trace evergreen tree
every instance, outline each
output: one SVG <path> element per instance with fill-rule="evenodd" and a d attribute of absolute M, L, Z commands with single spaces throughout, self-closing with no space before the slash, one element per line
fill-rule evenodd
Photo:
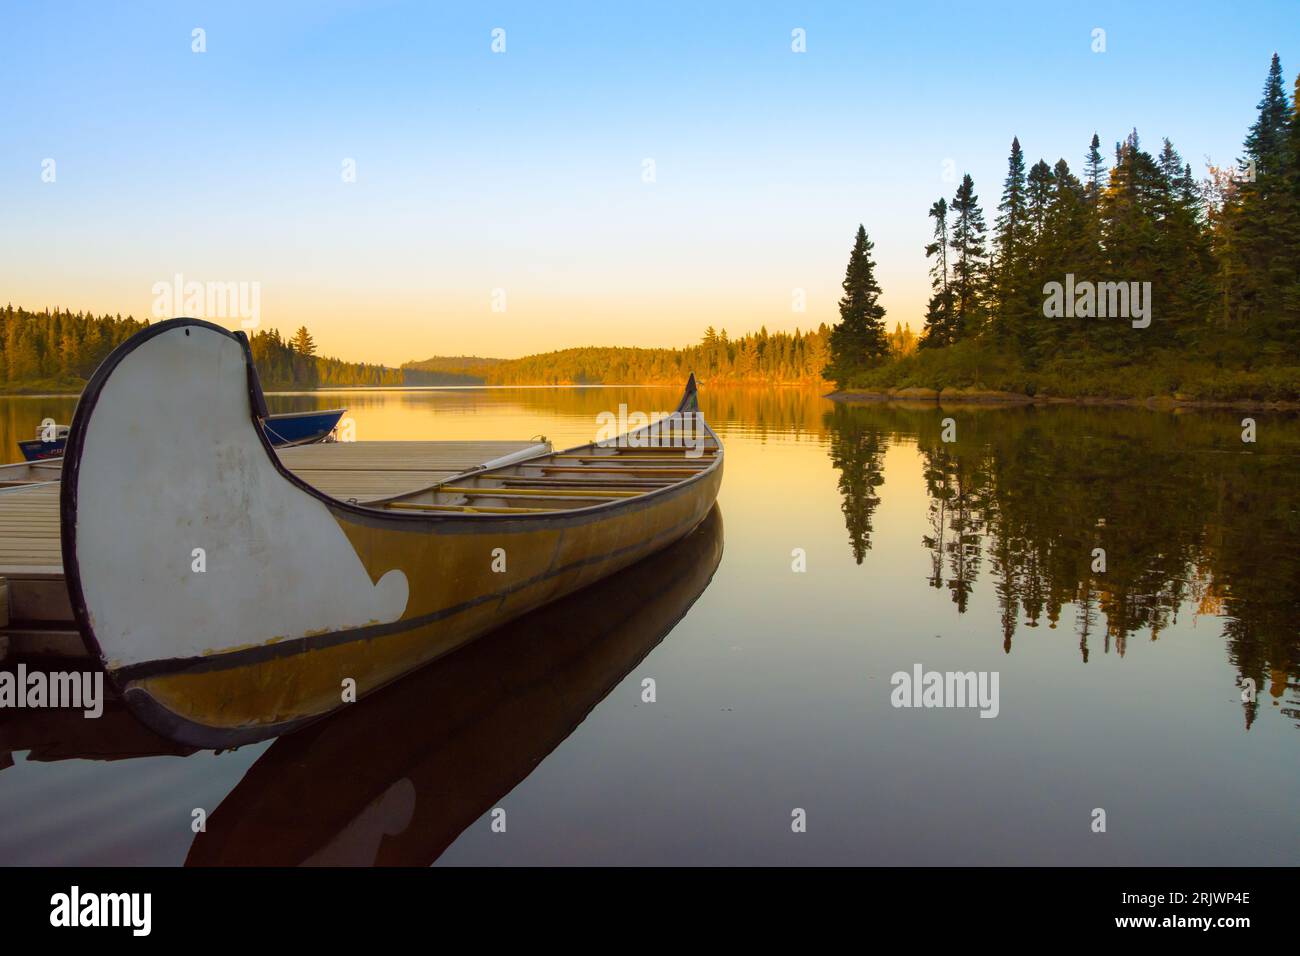
<path fill-rule="evenodd" d="M 1153 324 L 1151 331 L 1158 343 L 1170 345 L 1180 342 L 1191 344 L 1203 330 L 1212 296 L 1213 267 L 1200 196 L 1189 165 L 1185 163 L 1166 137 L 1156 161 L 1159 173 L 1155 191 L 1154 211 L 1158 222 L 1156 273 L 1153 279 L 1153 295 L 1161 305 L 1161 321 Z"/>
<path fill-rule="evenodd" d="M 1235 252 L 1239 257 L 1238 318 L 1269 338 L 1294 340 L 1296 334 L 1292 290 L 1297 279 L 1296 238 L 1300 216 L 1300 202 L 1294 190 L 1295 172 L 1291 147 L 1293 106 L 1287 102 L 1279 56 L 1273 54 L 1256 118 L 1246 135 L 1238 207 L 1234 210 Z M 1293 304 L 1288 322 L 1287 302 Z"/>
<path fill-rule="evenodd" d="M 1085 164 L 1084 181 L 1086 185 L 1086 194 L 1090 203 L 1095 207 L 1098 203 L 1103 186 L 1102 178 L 1105 169 L 1105 165 L 1099 148 L 1100 144 L 1099 135 L 1095 131 L 1090 143 Z"/>
<path fill-rule="evenodd" d="M 1290 276 L 1284 278 L 1282 317 L 1284 321 L 1283 333 L 1293 347 L 1300 336 L 1300 72 L 1295 81 L 1284 156 L 1285 164 L 1282 174 L 1283 188 L 1278 192 L 1283 207 L 1279 215 L 1283 239 L 1292 268 Z"/>
<path fill-rule="evenodd" d="M 1029 234 L 1026 207 L 1026 180 L 1024 156 L 1017 138 L 1013 138 L 998 218 L 995 223 L 993 259 L 989 284 L 992 330 L 996 338 L 1002 342 L 1021 341 L 1027 318 L 1025 297 L 1027 281 L 1026 260 Z"/>
<path fill-rule="evenodd" d="M 1025 252 L 1023 264 L 1023 287 L 1016 305 L 1019 309 L 1020 323 L 1018 339 L 1028 365 L 1034 366 L 1052 338 L 1053 332 L 1043 315 L 1043 286 L 1057 277 L 1048 269 L 1054 266 L 1051 244 L 1053 237 L 1048 234 L 1048 220 L 1054 194 L 1055 176 L 1053 169 L 1040 159 L 1028 172 L 1026 184 L 1025 219 Z"/>
<path fill-rule="evenodd" d="M 1105 279 L 1109 281 L 1151 281 L 1154 287 L 1160 276 L 1161 257 L 1159 227 L 1161 173 L 1154 159 L 1141 148 L 1138 135 L 1135 129 L 1117 149 L 1116 163 L 1102 197 L 1100 210 L 1103 242 L 1107 260 Z M 1121 351 L 1147 347 L 1153 344 L 1154 335 L 1132 336 L 1116 334 L 1121 325 L 1104 320 L 1090 323 L 1092 343 L 1106 350 Z M 1158 303 L 1161 297 L 1153 292 Z"/>
<path fill-rule="evenodd" d="M 1053 167 L 1043 233 L 1037 244 L 1039 271 L 1035 281 L 1040 294 L 1044 284 L 1050 281 L 1064 282 L 1067 274 L 1073 274 L 1081 278 L 1100 275 L 1101 250 L 1096 227 L 1096 213 L 1088 198 L 1088 187 L 1076 178 L 1063 158 Z M 1065 348 L 1072 341 L 1077 343 L 1083 333 L 1082 325 L 1087 319 L 1060 317 L 1042 322 L 1039 339 L 1040 350 L 1047 353 Z"/>
<path fill-rule="evenodd" d="M 930 209 L 929 214 L 934 220 L 933 241 L 925 247 L 925 256 L 934 260 L 930 268 L 933 292 L 925 316 L 925 326 L 919 345 L 923 347 L 939 347 L 953 343 L 955 339 L 955 321 L 953 299 L 948 264 L 949 238 L 948 231 L 948 205 L 946 199 L 940 198 Z"/>
<path fill-rule="evenodd" d="M 1027 238 L 1031 249 L 1036 249 L 1043 240 L 1046 226 L 1046 216 L 1052 194 L 1054 174 L 1052 168 L 1041 159 L 1030 170 L 1027 177 L 1026 202 Z M 1034 259 L 1034 252 L 1030 253 L 1030 259 Z"/>
<path fill-rule="evenodd" d="M 986 270 L 985 227 L 984 217 L 974 190 L 973 179 L 969 174 L 965 174 L 952 203 L 954 217 L 950 246 L 954 254 L 952 282 L 954 313 L 952 340 L 956 341 L 979 333 L 981 324 L 981 292 Z"/>
<path fill-rule="evenodd" d="M 1262 175 L 1280 172 L 1284 164 L 1288 134 L 1287 125 L 1291 110 L 1288 104 L 1283 82 L 1283 75 L 1279 57 L 1276 51 L 1272 57 L 1262 96 L 1257 108 L 1258 116 L 1250 128 L 1244 143 L 1246 161 L 1241 165 L 1242 173 L 1249 173 L 1253 160 L 1256 181 Z"/>
<path fill-rule="evenodd" d="M 839 303 L 841 320 L 831 331 L 830 347 L 831 351 L 830 374 L 839 387 L 844 387 L 855 373 L 873 365 L 888 354 L 888 344 L 883 319 L 885 311 L 878 301 L 880 288 L 876 281 L 871 253 L 874 245 L 868 238 L 864 227 L 860 224 L 842 285 L 845 294 Z"/>
<path fill-rule="evenodd" d="M 315 354 L 316 348 L 313 338 L 305 326 L 300 326 L 290 344 L 294 351 L 303 356 L 311 356 Z"/>

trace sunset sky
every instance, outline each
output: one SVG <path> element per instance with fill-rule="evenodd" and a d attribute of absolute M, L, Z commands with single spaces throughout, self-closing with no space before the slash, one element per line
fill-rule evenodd
<path fill-rule="evenodd" d="M 536 4 L 314 3 L 5 4 L 0 7 L 0 211 L 0 298 L 31 309 L 55 306 L 151 317 L 156 282 L 259 282 L 262 325 L 289 331 L 306 323 L 324 354 L 394 364 L 435 354 L 513 356 L 579 345 L 683 346 L 711 325 L 736 333 L 833 323 L 845 261 L 859 221 L 874 240 L 887 319 L 919 326 L 927 294 L 928 207 L 969 170 L 992 224 L 1011 137 L 1018 134 L 1030 162 L 1064 156 L 1078 172 L 1094 129 L 1107 156 L 1133 126 L 1153 151 L 1166 134 L 1195 169 L 1236 158 L 1275 49 L 1290 85 L 1300 67 L 1300 10 L 1294 0 L 1233 5 L 1186 2 L 1159 14 L 1125 3 L 964 5 L 927 3 L 781 4 L 564 4 L 545 11 Z M 806 30 L 807 53 L 791 52 L 791 30 Z M 807 312 L 792 310 L 793 289 L 806 290 Z M 493 28 L 505 29 L 505 53 L 492 52 Z M 1093 53 L 1093 28 L 1105 29 L 1106 52 Z M 205 30 L 206 52 L 192 52 L 194 28 Z M 505 312 L 492 311 L 494 289 L 505 290 Z M 355 160 L 356 182 L 344 182 L 344 161 Z M 645 160 L 654 160 L 654 182 L 644 182 Z"/>

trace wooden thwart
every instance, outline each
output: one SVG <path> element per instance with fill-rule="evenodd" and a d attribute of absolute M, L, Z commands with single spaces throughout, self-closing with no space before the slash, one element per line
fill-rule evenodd
<path fill-rule="evenodd" d="M 545 472 L 585 474 L 612 474 L 663 475 L 681 475 L 686 476 L 698 473 L 705 469 L 662 467 L 623 467 L 597 468 L 581 466 L 557 466 L 537 465 Z"/>
<path fill-rule="evenodd" d="M 681 456 L 665 456 L 635 455 L 631 456 L 613 455 L 598 456 L 594 455 L 574 455 L 558 454 L 549 457 L 555 460 L 564 459 L 591 462 L 617 462 L 622 458 L 633 459 L 637 462 L 672 462 L 679 463 L 683 461 L 692 461 L 697 460 L 704 461 L 704 457 L 697 459 L 685 458 Z"/>
<path fill-rule="evenodd" d="M 533 497 L 598 497 L 602 499 L 609 499 L 639 496 L 645 492 L 638 491 L 571 488 L 564 489 L 515 487 L 506 488 L 444 486 L 436 489 L 438 493 L 458 494 L 481 497 L 510 496 Z M 581 494 L 586 491 L 590 491 L 591 495 Z"/>
<path fill-rule="evenodd" d="M 463 505 L 411 503 L 406 502 L 390 502 L 385 507 L 391 509 L 433 512 L 453 512 L 499 514 L 522 513 L 539 513 L 554 510 L 545 508 L 469 506 Z"/>

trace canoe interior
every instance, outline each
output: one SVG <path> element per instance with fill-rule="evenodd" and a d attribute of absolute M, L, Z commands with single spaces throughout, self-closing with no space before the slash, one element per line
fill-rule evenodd
<path fill-rule="evenodd" d="M 679 409 L 649 424 L 606 441 L 600 441 L 443 481 L 429 488 L 372 503 L 371 507 L 392 512 L 440 514 L 516 515 L 558 513 L 606 507 L 670 489 L 720 469 L 723 455 L 722 443 L 697 411 Z M 687 394 L 693 401 L 693 379 Z"/>

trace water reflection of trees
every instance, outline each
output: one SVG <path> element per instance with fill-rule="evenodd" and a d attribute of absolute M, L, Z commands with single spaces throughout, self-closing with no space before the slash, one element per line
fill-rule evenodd
<path fill-rule="evenodd" d="M 866 553 L 871 547 L 872 515 L 880 500 L 875 490 L 884 483 L 884 455 L 887 439 L 884 431 L 847 408 L 837 407 L 825 415 L 829 430 L 831 460 L 840 473 L 838 485 L 843 501 L 841 507 L 849 534 L 850 544 L 856 563 L 862 564 Z"/>
<path fill-rule="evenodd" d="M 928 528 L 920 541 L 930 554 L 929 586 L 947 590 L 959 613 L 964 613 L 983 574 L 996 599 L 1003 645 L 1008 654 L 1020 628 L 1071 626 L 1085 664 L 1097 647 L 1123 655 L 1132 636 L 1146 630 L 1154 642 L 1182 614 L 1222 616 L 1228 656 L 1241 677 L 1255 680 L 1260 702 L 1271 697 L 1289 717 L 1300 718 L 1294 675 L 1300 674 L 1300 483 L 1296 482 L 1300 424 L 1294 417 L 1270 416 L 1265 438 L 1252 447 L 1240 443 L 1240 416 L 1227 413 L 1163 414 L 1140 410 L 1065 407 L 945 409 L 880 405 L 837 408 L 824 416 L 855 561 L 869 551 L 872 515 L 879 503 L 880 449 L 898 438 L 914 439 L 922 458 L 928 503 Z M 941 419 L 956 418 L 958 441 L 941 441 Z M 1105 572 L 1092 570 L 1094 548 L 1105 549 Z M 1255 719 L 1259 702 L 1245 703 L 1247 725 Z"/>

